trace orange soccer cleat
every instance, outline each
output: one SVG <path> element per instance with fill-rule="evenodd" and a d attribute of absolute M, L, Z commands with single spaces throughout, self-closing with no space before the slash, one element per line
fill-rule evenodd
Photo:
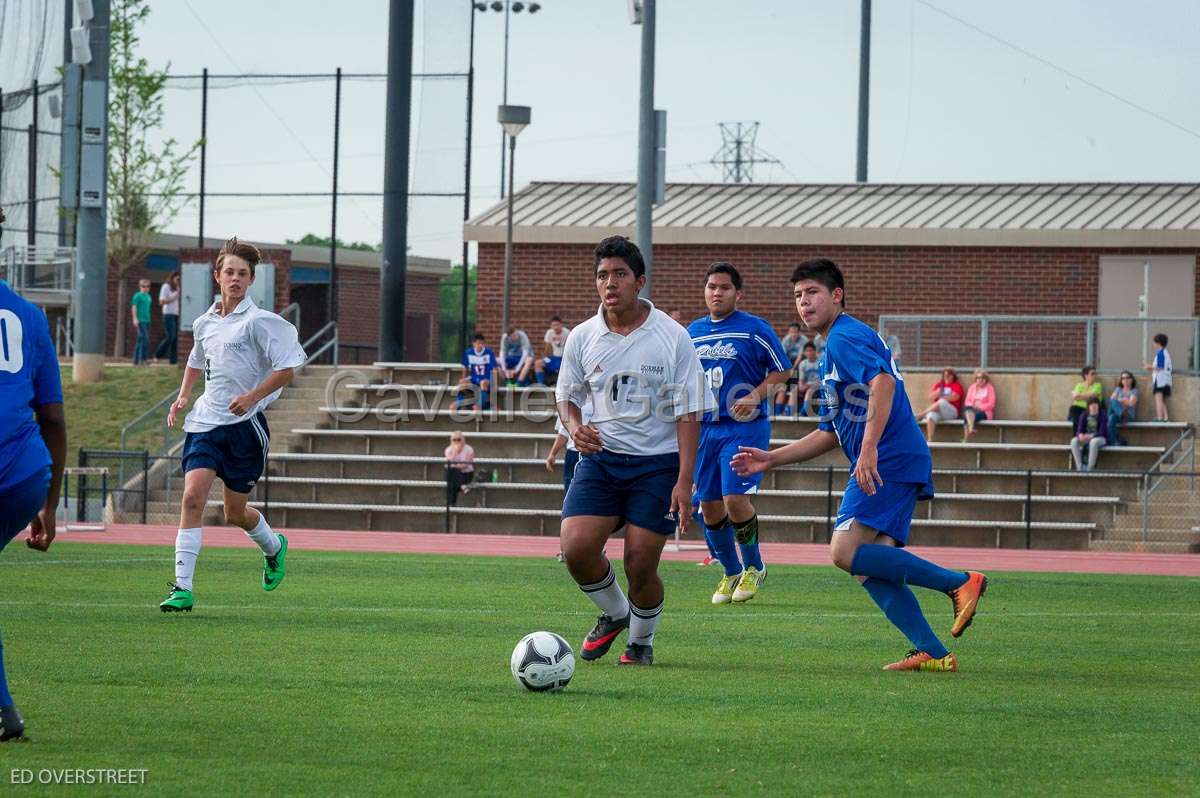
<path fill-rule="evenodd" d="M 972 571 L 966 571 L 968 578 L 963 585 L 949 593 L 953 603 L 954 617 L 951 633 L 953 637 L 960 637 L 972 621 L 980 599 L 987 589 L 988 579 L 983 573 Z"/>
<path fill-rule="evenodd" d="M 935 659 L 928 653 L 913 649 L 901 660 L 882 667 L 886 671 L 916 671 L 957 672 L 957 661 L 955 655 L 951 652 L 939 659 Z"/>

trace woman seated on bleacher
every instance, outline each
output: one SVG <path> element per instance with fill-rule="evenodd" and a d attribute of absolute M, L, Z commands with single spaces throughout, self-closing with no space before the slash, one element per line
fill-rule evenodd
<path fill-rule="evenodd" d="M 445 449 L 444 454 L 446 462 L 445 473 L 447 491 L 446 496 L 446 502 L 448 506 L 456 505 L 460 493 L 465 492 L 474 475 L 474 459 L 475 453 L 472 447 L 465 442 L 464 434 L 456 430 L 452 432 L 450 445 Z"/>
<path fill-rule="evenodd" d="M 993 385 L 990 381 L 990 376 L 984 369 L 976 369 L 974 373 L 974 380 L 967 390 L 963 409 L 964 431 L 963 440 L 965 444 L 975 431 L 975 424 L 981 421 L 995 420 L 996 393 Z"/>
<path fill-rule="evenodd" d="M 1100 451 L 1106 444 L 1109 433 L 1106 414 L 1101 411 L 1101 400 L 1093 396 L 1087 400 L 1085 412 L 1080 415 L 1076 423 L 1075 434 L 1070 443 L 1071 452 L 1076 470 L 1089 472 L 1095 469 Z M 1086 462 L 1084 458 L 1084 447 L 1086 447 Z"/>
<path fill-rule="evenodd" d="M 1118 434 L 1118 426 L 1123 423 L 1134 421 L 1136 417 L 1136 409 L 1139 397 L 1135 376 L 1130 371 L 1123 371 L 1114 390 L 1110 396 L 1108 404 L 1108 428 L 1112 438 L 1112 445 L 1124 446 L 1128 444 Z"/>
<path fill-rule="evenodd" d="M 964 390 L 954 369 L 948 367 L 943 370 L 941 378 L 930 390 L 929 397 L 932 403 L 918 416 L 918 421 L 924 421 L 928 440 L 932 442 L 936 425 L 940 421 L 958 420 L 963 403 Z"/>

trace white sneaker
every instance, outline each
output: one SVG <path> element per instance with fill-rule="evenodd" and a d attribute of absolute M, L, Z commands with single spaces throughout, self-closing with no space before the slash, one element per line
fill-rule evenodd
<path fill-rule="evenodd" d="M 723 576 L 719 582 L 711 600 L 714 605 L 729 603 L 733 600 L 733 597 L 736 587 L 744 574 L 740 573 L 738 574 Z"/>
<path fill-rule="evenodd" d="M 742 603 L 754 598 L 766 577 L 766 571 L 765 567 L 761 572 L 751 566 L 746 568 L 742 575 L 732 596 L 732 601 L 736 603 Z"/>

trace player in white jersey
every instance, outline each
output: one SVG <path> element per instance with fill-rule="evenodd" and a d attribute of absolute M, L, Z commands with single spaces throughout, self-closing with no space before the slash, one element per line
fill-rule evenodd
<path fill-rule="evenodd" d="M 562 510 L 561 543 L 568 569 L 579 586 L 602 612 L 582 644 L 581 659 L 594 661 L 606 653 L 622 630 L 629 628 L 629 642 L 619 664 L 651 665 L 653 638 L 663 606 L 663 585 L 656 571 L 667 536 L 688 523 L 699 428 L 698 413 L 715 407 L 715 400 L 705 384 L 696 352 L 684 328 L 637 295 L 645 284 L 643 257 L 635 245 L 624 237 L 614 236 L 601 241 L 594 254 L 594 277 L 601 304 L 596 315 L 573 329 L 566 343 L 556 390 L 560 419 L 581 455 Z M 625 596 L 603 551 L 606 539 L 625 523 L 624 569 L 629 583 L 629 596 Z M 590 424 L 582 423 L 582 408 L 590 401 L 593 413 Z"/>
<path fill-rule="evenodd" d="M 175 556 L 175 580 L 160 607 L 164 613 L 193 610 L 193 575 L 202 540 L 202 515 L 213 481 L 219 477 L 224 485 L 224 511 L 227 522 L 242 528 L 264 553 L 263 590 L 275 590 L 286 575 L 287 538 L 273 531 L 262 513 L 246 505 L 251 491 L 266 468 L 270 434 L 263 411 L 292 379 L 294 370 L 306 360 L 296 328 L 277 314 L 257 307 L 247 295 L 261 253 L 254 247 L 235 238 L 228 240 L 217 256 L 214 277 L 220 290 L 220 299 L 193 323 L 193 344 L 178 397 L 169 410 L 167 424 L 173 427 L 178 413 L 186 407 L 193 386 L 203 372 L 206 389 L 184 421 L 186 436 L 182 459 L 185 482 Z"/>

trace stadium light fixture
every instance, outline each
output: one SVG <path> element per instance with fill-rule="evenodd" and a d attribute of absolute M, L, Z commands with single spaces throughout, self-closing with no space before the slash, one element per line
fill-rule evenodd
<path fill-rule="evenodd" d="M 525 8 L 525 4 L 519 0 L 516 2 L 512 3 L 512 10 L 514 13 L 518 13 L 522 12 Z"/>
<path fill-rule="evenodd" d="M 515 139 L 524 128 L 531 122 L 531 108 L 527 106 L 507 105 L 501 105 L 498 109 L 498 120 L 508 135 Z"/>
<path fill-rule="evenodd" d="M 502 336 L 507 335 L 510 319 L 511 288 L 512 278 L 514 201 L 513 192 L 515 165 L 515 153 L 516 137 L 531 122 L 531 108 L 527 106 L 501 105 L 498 109 L 498 120 L 508 138 L 509 151 L 508 167 L 507 218 L 502 311 Z M 500 347 L 503 349 L 503 336 Z"/>
<path fill-rule="evenodd" d="M 529 4 L 528 9 L 529 13 L 533 14 L 539 11 L 541 7 L 539 3 L 534 2 Z"/>
<path fill-rule="evenodd" d="M 486 12 L 488 8 L 487 4 L 481 0 L 473 3 L 474 9 L 481 12 Z"/>
<path fill-rule="evenodd" d="M 504 9 L 504 4 L 499 0 L 495 0 L 490 4 L 491 10 L 498 12 L 502 12 Z"/>

